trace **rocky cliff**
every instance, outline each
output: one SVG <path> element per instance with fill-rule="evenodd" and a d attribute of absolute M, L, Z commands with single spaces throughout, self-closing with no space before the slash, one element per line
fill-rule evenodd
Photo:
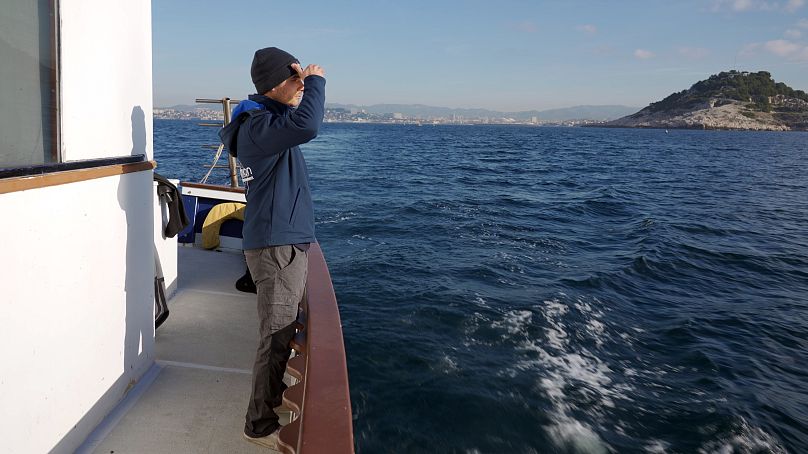
<path fill-rule="evenodd" d="M 678 128 L 697 129 L 767 130 L 776 131 L 800 130 L 808 131 L 808 94 L 774 81 L 768 72 L 754 73 L 731 71 L 718 74 L 697 83 L 688 89 L 671 95 L 660 101 L 652 104 L 636 113 L 601 125 L 612 127 Z"/>

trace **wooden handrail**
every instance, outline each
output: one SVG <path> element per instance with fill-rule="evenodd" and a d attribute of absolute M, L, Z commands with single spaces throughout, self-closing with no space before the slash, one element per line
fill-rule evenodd
<path fill-rule="evenodd" d="M 183 182 L 181 184 L 182 187 L 191 188 L 204 189 L 208 189 L 218 191 L 230 192 L 237 193 L 245 193 L 245 188 L 235 188 L 224 186 L 199 183 Z"/>
<path fill-rule="evenodd" d="M 157 166 L 153 160 L 133 163 L 117 164 L 81 169 L 58 171 L 35 175 L 15 177 L 0 179 L 0 194 L 22 191 L 84 181 L 111 176 L 144 171 L 150 171 Z"/>
<path fill-rule="evenodd" d="M 318 454 L 322 453 L 349 454 L 354 452 L 352 417 L 346 359 L 339 312 L 329 272 L 320 245 L 315 243 L 311 245 L 308 253 L 309 257 L 305 327 L 303 332 L 305 339 L 301 346 L 305 364 L 303 379 L 295 388 L 302 386 L 302 407 L 296 420 L 282 429 L 280 434 L 281 448 L 286 454 Z M 301 400 L 299 396 L 284 396 L 293 401 Z"/>

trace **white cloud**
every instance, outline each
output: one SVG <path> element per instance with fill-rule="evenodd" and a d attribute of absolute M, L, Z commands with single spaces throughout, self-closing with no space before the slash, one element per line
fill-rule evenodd
<path fill-rule="evenodd" d="M 793 39 L 798 39 L 802 36 L 802 32 L 800 30 L 794 29 L 787 29 L 784 34 L 786 38 Z"/>
<path fill-rule="evenodd" d="M 804 29 L 808 29 L 808 19 L 802 19 L 798 22 L 797 26 Z"/>
<path fill-rule="evenodd" d="M 727 3 L 731 3 L 731 8 L 733 11 L 744 12 L 744 11 L 761 10 L 767 11 L 775 9 L 775 5 L 771 3 L 765 1 L 747 0 L 731 0 L 731 2 L 725 2 Z"/>
<path fill-rule="evenodd" d="M 741 53 L 743 55 L 752 55 L 761 49 L 771 54 L 794 61 L 808 62 L 808 45 L 801 43 L 781 39 L 769 41 L 765 43 L 753 43 L 746 46 Z"/>
<path fill-rule="evenodd" d="M 648 50 L 640 49 L 636 49 L 634 52 L 634 56 L 639 59 L 643 60 L 652 58 L 656 55 L 654 53 Z"/>
<path fill-rule="evenodd" d="M 583 24 L 585 25 L 580 25 L 575 28 L 578 30 L 584 32 L 588 34 L 593 34 L 597 33 L 597 28 L 595 25 L 589 24 Z"/>
<path fill-rule="evenodd" d="M 781 11 L 794 12 L 801 8 L 806 4 L 806 0 L 716 0 L 712 0 L 712 11 L 716 12 L 721 11 L 728 10 L 736 12 L 763 11 Z"/>
<path fill-rule="evenodd" d="M 750 0 L 734 0 L 732 3 L 732 9 L 735 11 L 745 11 L 753 9 L 754 3 Z"/>
<path fill-rule="evenodd" d="M 774 41 L 769 41 L 764 44 L 763 48 L 769 52 L 782 57 L 786 57 L 792 55 L 801 50 L 801 46 L 797 44 L 787 40 L 772 40 Z"/>
<path fill-rule="evenodd" d="M 708 56 L 710 53 L 708 49 L 702 48 L 680 47 L 677 52 L 682 56 L 691 59 L 702 59 Z"/>
<path fill-rule="evenodd" d="M 785 6 L 785 9 L 790 12 L 793 12 L 805 5 L 805 0 L 788 0 Z"/>

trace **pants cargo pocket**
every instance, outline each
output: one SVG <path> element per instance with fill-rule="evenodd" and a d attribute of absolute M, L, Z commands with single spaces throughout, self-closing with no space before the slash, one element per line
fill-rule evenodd
<path fill-rule="evenodd" d="M 275 276 L 271 301 L 271 308 L 272 314 L 270 322 L 273 330 L 280 329 L 292 323 L 297 317 L 299 304 L 302 300 L 305 289 L 308 263 L 306 252 L 300 251 L 292 246 L 283 246 L 285 250 L 280 253 L 279 268 Z M 284 264 L 283 259 L 287 257 L 289 261 Z"/>
<path fill-rule="evenodd" d="M 293 246 L 285 245 L 245 251 L 247 262 L 256 284 L 258 292 L 258 310 L 262 336 L 266 336 L 293 323 L 297 317 L 299 304 L 304 297 L 308 264 L 308 256 L 306 252 L 298 250 Z"/>
<path fill-rule="evenodd" d="M 270 306 L 270 329 L 274 332 L 291 324 L 297 318 L 298 310 L 298 300 L 293 297 L 289 297 L 282 301 L 273 302 Z"/>

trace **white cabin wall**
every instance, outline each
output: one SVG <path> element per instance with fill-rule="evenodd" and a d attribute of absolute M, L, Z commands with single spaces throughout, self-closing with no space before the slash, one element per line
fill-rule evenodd
<path fill-rule="evenodd" d="M 153 293 L 154 265 L 154 196 L 152 172 L 146 171 L 0 195 L 0 236 L 3 240 L 0 264 L 0 322 L 0 422 L 2 452 L 73 452 L 154 362 Z M 63 161 L 143 154 L 152 159 L 151 7 L 149 0 L 59 0 L 61 31 L 60 109 Z"/>
<path fill-rule="evenodd" d="M 76 160 L 137 154 L 146 154 L 149 160 L 153 155 L 152 132 L 152 72 L 151 3 L 145 0 L 61 0 L 61 50 L 60 73 L 61 85 L 62 151 L 64 160 Z"/>
<path fill-rule="evenodd" d="M 48 452 L 59 445 L 57 452 L 72 452 L 122 397 L 130 382 L 136 382 L 154 360 L 153 295 L 153 212 L 151 171 L 0 195 L 0 212 L 12 214 L 0 227 L 0 237 L 4 238 L 2 267 L 3 293 L 0 315 L 4 325 L 0 333 L 0 418 L 4 452 Z"/>

